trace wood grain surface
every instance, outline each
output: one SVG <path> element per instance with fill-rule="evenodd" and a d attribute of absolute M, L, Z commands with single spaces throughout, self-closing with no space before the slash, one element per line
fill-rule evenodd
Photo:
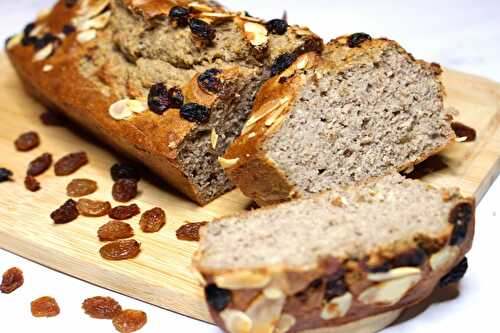
<path fill-rule="evenodd" d="M 130 220 L 135 232 L 135 238 L 142 243 L 142 252 L 136 259 L 119 262 L 106 261 L 99 256 L 99 249 L 103 244 L 98 241 L 96 234 L 98 227 L 107 222 L 108 218 L 80 218 L 66 225 L 54 225 L 48 215 L 66 200 L 65 189 L 70 180 L 76 178 L 89 178 L 98 181 L 99 190 L 88 198 L 112 201 L 111 194 L 112 181 L 109 172 L 110 166 L 120 158 L 86 134 L 75 127 L 50 127 L 42 125 L 39 116 L 45 109 L 25 94 L 5 56 L 0 55 L 0 167 L 6 167 L 14 171 L 14 181 L 0 184 L 0 247 L 52 268 L 90 282 L 194 318 L 211 321 L 203 299 L 202 289 L 198 284 L 191 270 L 191 257 L 198 244 L 176 240 L 175 230 L 186 221 L 203 221 L 247 209 L 252 203 L 236 190 L 224 196 L 205 207 L 198 207 L 151 177 L 140 182 L 140 195 L 135 201 L 143 211 L 158 206 L 164 208 L 168 217 L 167 225 L 157 234 L 144 234 L 138 227 L 139 216 Z M 456 119 L 477 129 L 478 139 L 471 143 L 457 143 L 443 154 L 416 171 L 439 168 L 423 178 L 438 186 L 458 186 L 467 194 L 473 194 L 479 199 L 483 196 L 500 170 L 500 85 L 485 79 L 447 70 L 444 75 L 444 82 L 448 92 L 447 104 L 458 108 L 461 112 Z M 52 168 L 39 178 L 43 189 L 35 193 L 28 192 L 22 185 L 28 162 L 45 152 L 51 152 L 56 159 L 68 153 L 81 150 L 88 152 L 90 163 L 71 176 L 56 177 Z M 19 134 L 33 129 L 41 135 L 41 145 L 33 151 L 22 153 L 16 151 L 13 142 Z"/>

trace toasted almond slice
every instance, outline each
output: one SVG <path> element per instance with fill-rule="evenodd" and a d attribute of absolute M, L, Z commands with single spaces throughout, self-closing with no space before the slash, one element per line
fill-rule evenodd
<path fill-rule="evenodd" d="M 247 16 L 245 12 L 239 12 L 237 14 L 239 18 L 245 21 L 257 23 L 263 23 L 265 22 L 261 19 L 253 17 Z"/>
<path fill-rule="evenodd" d="M 459 137 L 455 138 L 455 141 L 460 143 L 465 142 L 468 140 L 468 137 L 464 136 L 466 137 Z"/>
<path fill-rule="evenodd" d="M 204 12 L 199 15 L 201 16 L 211 18 L 220 18 L 222 19 L 227 18 L 231 18 L 235 17 L 235 14 L 231 13 L 219 12 Z"/>
<path fill-rule="evenodd" d="M 50 43 L 41 49 L 34 55 L 33 60 L 35 62 L 41 61 L 46 59 L 50 56 L 51 56 L 54 50 L 54 47 L 52 43 Z"/>
<path fill-rule="evenodd" d="M 79 33 L 78 34 L 76 38 L 78 42 L 83 43 L 89 42 L 97 37 L 97 32 L 95 29 L 91 29 L 89 30 L 83 31 Z"/>
<path fill-rule="evenodd" d="M 252 132 L 248 134 L 248 138 L 252 138 L 256 136 L 256 133 L 254 132 Z"/>
<path fill-rule="evenodd" d="M 447 246 L 442 249 L 436 253 L 431 256 L 429 262 L 431 267 L 433 271 L 439 270 L 443 268 L 447 268 L 452 265 L 453 262 L 457 260 L 460 250 L 457 246 Z"/>
<path fill-rule="evenodd" d="M 285 96 L 279 99 L 273 99 L 267 102 L 260 107 L 257 112 L 253 113 L 245 125 L 243 129 L 242 134 L 248 133 L 258 121 L 277 109 L 285 105 L 290 101 L 291 97 L 289 96 Z"/>
<path fill-rule="evenodd" d="M 99 30 L 105 28 L 109 22 L 111 15 L 111 11 L 109 10 L 99 15 L 94 17 L 94 18 L 83 21 L 78 27 L 78 31 L 83 31 L 91 29 L 95 29 Z"/>
<path fill-rule="evenodd" d="M 279 288 L 275 287 L 268 287 L 263 290 L 263 295 L 269 299 L 279 299 L 283 297 L 286 297 L 285 293 Z"/>
<path fill-rule="evenodd" d="M 237 164 L 239 160 L 239 158 L 231 159 L 226 159 L 222 157 L 219 157 L 218 160 L 223 169 L 226 169 L 231 167 Z"/>
<path fill-rule="evenodd" d="M 363 291 L 359 296 L 360 301 L 366 304 L 376 304 L 393 305 L 400 301 L 410 289 L 418 283 L 421 279 L 421 274 L 414 275 L 411 275 L 400 278 L 387 281 L 377 284 Z"/>
<path fill-rule="evenodd" d="M 86 8 L 81 7 L 82 11 L 81 15 L 87 18 L 92 18 L 102 13 L 110 3 L 110 0 L 97 0 L 94 4 L 90 5 Z"/>
<path fill-rule="evenodd" d="M 51 64 L 45 64 L 42 69 L 43 72 L 49 72 L 53 70 L 54 66 Z"/>
<path fill-rule="evenodd" d="M 246 37 L 250 42 L 253 46 L 261 46 L 267 43 L 268 41 L 268 32 L 265 26 L 259 23 L 251 22 L 245 22 L 243 27 L 245 34 Z"/>
<path fill-rule="evenodd" d="M 210 136 L 211 144 L 213 149 L 216 149 L 219 135 L 217 133 L 215 129 L 216 128 L 212 128 L 211 133 L 211 138 Z"/>
<path fill-rule="evenodd" d="M 8 41 L 6 47 L 9 51 L 11 49 L 20 43 L 23 37 L 23 33 L 21 32 L 11 37 Z"/>
<path fill-rule="evenodd" d="M 41 34 L 46 28 L 47 27 L 43 24 L 37 24 L 34 29 L 29 33 L 29 36 L 37 36 L 41 35 Z"/>
<path fill-rule="evenodd" d="M 281 316 L 282 311 L 284 306 L 286 297 L 284 296 L 280 298 L 274 299 L 269 299 L 263 295 L 259 295 L 251 304 L 247 309 L 246 313 L 253 323 L 251 333 L 269 332 L 273 332 L 273 331 Z"/>
<path fill-rule="evenodd" d="M 214 10 L 212 7 L 202 4 L 198 2 L 192 2 L 188 4 L 188 7 L 194 10 L 202 12 L 213 12 Z"/>
<path fill-rule="evenodd" d="M 421 273 L 420 269 L 415 267 L 399 267 L 401 268 L 396 268 L 391 270 L 387 272 L 379 273 L 372 273 L 368 274 L 368 280 L 371 281 L 378 282 L 391 280 L 399 278 L 413 275 L 417 275 Z"/>
<path fill-rule="evenodd" d="M 285 333 L 289 331 L 296 323 L 296 321 L 295 317 L 289 314 L 283 314 L 278 322 L 276 327 L 273 333 Z"/>
<path fill-rule="evenodd" d="M 271 276 L 264 274 L 256 272 L 248 271 L 238 271 L 215 276 L 214 281 L 218 287 L 232 290 L 247 289 L 262 288 L 269 284 L 271 280 Z"/>
<path fill-rule="evenodd" d="M 349 310 L 351 306 L 353 297 L 351 293 L 348 292 L 343 295 L 334 298 L 324 305 L 321 314 L 321 318 L 325 320 L 329 320 L 345 316 Z"/>
<path fill-rule="evenodd" d="M 145 102 L 139 100 L 133 99 L 127 99 L 127 107 L 134 113 L 140 113 L 144 112 L 148 110 L 148 108 Z"/>
<path fill-rule="evenodd" d="M 224 323 L 227 330 L 231 333 L 250 333 L 252 328 L 252 321 L 244 312 L 230 309 L 227 309 L 221 312 L 220 316 Z"/>
<path fill-rule="evenodd" d="M 127 101 L 125 98 L 124 100 L 120 100 L 114 103 L 110 106 L 108 111 L 111 117 L 116 120 L 122 120 L 130 118 L 133 114 L 133 113 L 127 105 Z"/>

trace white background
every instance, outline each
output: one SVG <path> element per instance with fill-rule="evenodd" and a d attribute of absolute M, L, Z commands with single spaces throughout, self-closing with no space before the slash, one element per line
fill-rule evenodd
<path fill-rule="evenodd" d="M 348 1 L 311 0 L 305 1 L 240 1 L 221 1 L 233 9 L 247 9 L 252 15 L 268 18 L 280 17 L 286 6 L 290 22 L 307 25 L 327 40 L 341 34 L 361 31 L 368 32 L 374 36 L 386 36 L 397 40 L 417 57 L 440 63 L 445 66 L 485 76 L 500 82 L 500 0 L 468 0 L 372 1 L 368 0 Z M 113 332 L 111 321 L 89 319 L 80 308 L 83 298 L 98 295 L 112 296 L 126 308 L 142 309 L 148 313 L 148 323 L 140 332 L 187 332 L 191 333 L 220 332 L 215 327 L 100 288 L 44 267 L 0 249 L 0 273 L 12 266 L 19 266 L 25 273 L 25 285 L 10 295 L 0 294 L 0 333 L 13 331 L 22 332 Z M 384 331 L 388 333 L 481 332 L 500 332 L 497 309 L 500 292 L 497 243 L 500 238 L 500 179 L 498 179 L 480 204 L 477 213 L 477 234 L 474 247 L 469 255 L 470 269 L 458 290 L 447 289 L 434 295 L 431 301 L 410 312 L 406 317 L 418 316 L 410 320 L 400 322 Z M 37 11 L 49 7 L 53 0 L 0 0 L 0 36 L 2 40 L 21 29 L 28 21 L 33 19 Z M 47 319 L 38 319 L 31 317 L 29 307 L 30 301 L 44 295 L 56 296 L 62 312 L 58 317 Z"/>

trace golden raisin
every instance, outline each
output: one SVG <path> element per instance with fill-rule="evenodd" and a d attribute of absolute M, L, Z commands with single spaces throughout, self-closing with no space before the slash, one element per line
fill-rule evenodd
<path fill-rule="evenodd" d="M 188 223 L 182 226 L 176 231 L 176 235 L 179 240 L 190 241 L 199 241 L 200 239 L 199 231 L 201 227 L 207 224 L 209 222 L 196 222 L 194 223 Z"/>
<path fill-rule="evenodd" d="M 31 312 L 34 317 L 51 317 L 56 316 L 60 313 L 60 309 L 55 299 L 49 296 L 45 296 L 37 299 L 31 302 Z"/>
<path fill-rule="evenodd" d="M 133 236 L 134 234 L 132 227 L 127 223 L 120 221 L 111 221 L 101 226 L 98 230 L 98 236 L 101 241 L 114 241 L 120 239 L 128 238 Z"/>
<path fill-rule="evenodd" d="M 85 152 L 79 152 L 75 153 L 72 153 L 65 156 L 60 159 L 56 162 L 54 166 L 55 174 L 58 176 L 65 176 L 73 173 L 83 166 L 88 163 L 88 159 Z"/>
<path fill-rule="evenodd" d="M 113 319 L 113 324 L 116 330 L 122 333 L 129 333 L 134 332 L 142 328 L 146 324 L 147 320 L 147 316 L 145 312 L 137 310 L 125 310 Z"/>
<path fill-rule="evenodd" d="M 118 179 L 114 184 L 112 190 L 112 195 L 115 200 L 123 203 L 128 202 L 136 197 L 138 193 L 137 185 L 137 181 L 133 179 Z"/>
<path fill-rule="evenodd" d="M 78 210 L 81 215 L 89 217 L 99 217 L 107 215 L 111 209 L 111 204 L 106 201 L 96 201 L 82 198 L 78 200 L 77 207 Z"/>
<path fill-rule="evenodd" d="M 28 151 L 33 149 L 39 146 L 40 142 L 40 140 L 39 136 L 36 132 L 32 131 L 28 132 L 20 135 L 15 141 L 15 146 L 18 151 Z"/>
<path fill-rule="evenodd" d="M 105 297 L 97 296 L 84 300 L 82 307 L 87 315 L 93 318 L 100 319 L 112 319 L 121 313 L 122 309 L 120 305 L 117 301 L 110 297 Z"/>
<path fill-rule="evenodd" d="M 66 189 L 67 195 L 70 197 L 80 197 L 88 195 L 93 193 L 98 190 L 97 182 L 94 181 L 89 179 L 74 179 L 67 185 Z"/>
<path fill-rule="evenodd" d="M 105 259 L 110 260 L 123 260 L 135 258 L 140 252 L 140 243 L 133 239 L 128 240 L 118 240 L 107 244 L 100 248 L 100 252 L 101 256 Z"/>
<path fill-rule="evenodd" d="M 140 214 L 140 210 L 137 204 L 130 204 L 132 205 L 124 206 L 117 206 L 111 209 L 109 216 L 110 218 L 118 220 L 125 220 L 137 215 Z"/>
<path fill-rule="evenodd" d="M 23 273 L 20 269 L 16 267 L 12 267 L 5 272 L 4 273 L 2 277 L 2 282 L 0 286 L 0 291 L 3 293 L 10 293 L 22 286 L 24 282 Z"/>
<path fill-rule="evenodd" d="M 161 208 L 157 207 L 143 213 L 140 220 L 140 226 L 142 231 L 148 233 L 152 233 L 157 232 L 165 225 L 166 221 L 166 216 L 164 211 Z"/>

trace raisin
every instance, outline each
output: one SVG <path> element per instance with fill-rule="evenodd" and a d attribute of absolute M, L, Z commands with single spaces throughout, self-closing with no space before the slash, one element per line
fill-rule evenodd
<path fill-rule="evenodd" d="M 157 232 L 165 225 L 166 221 L 166 215 L 163 209 L 157 207 L 143 213 L 140 220 L 140 226 L 142 231 L 148 233 L 152 233 Z"/>
<path fill-rule="evenodd" d="M 23 285 L 24 282 L 23 271 L 16 267 L 12 267 L 5 272 L 3 273 L 2 280 L 0 287 L 0 291 L 7 294 L 11 293 Z"/>
<path fill-rule="evenodd" d="M 292 52 L 293 53 L 285 53 L 276 58 L 271 68 L 271 76 L 274 76 L 280 74 L 293 64 L 297 58 L 298 57 L 296 53 Z"/>
<path fill-rule="evenodd" d="M 128 238 L 134 235 L 132 227 L 127 223 L 120 221 L 111 221 L 101 226 L 98 230 L 98 236 L 100 241 L 113 241 Z"/>
<path fill-rule="evenodd" d="M 332 279 L 326 282 L 324 297 L 325 300 L 329 301 L 334 298 L 337 297 L 342 296 L 347 290 L 347 286 L 343 277 L 342 275 L 342 277 L 334 279 Z"/>
<path fill-rule="evenodd" d="M 70 24 L 65 24 L 62 28 L 62 32 L 64 35 L 68 35 L 76 31 L 76 27 L 74 25 Z"/>
<path fill-rule="evenodd" d="M 309 52 L 322 52 L 323 48 L 323 42 L 320 38 L 314 37 L 310 37 L 305 40 L 303 44 L 298 47 L 295 51 L 296 54 L 299 55 Z"/>
<path fill-rule="evenodd" d="M 269 33 L 274 34 L 280 35 L 284 35 L 287 31 L 288 27 L 288 23 L 284 20 L 280 19 L 272 19 L 266 23 L 266 27 Z"/>
<path fill-rule="evenodd" d="M 194 223 L 189 223 L 185 224 L 178 229 L 177 228 L 176 235 L 177 239 L 187 241 L 198 241 L 200 240 L 200 236 L 199 232 L 201 227 L 207 224 L 209 222 L 196 222 Z"/>
<path fill-rule="evenodd" d="M 399 267 L 417 267 L 421 265 L 426 259 L 427 255 L 425 251 L 420 248 L 418 248 L 402 253 L 395 258 L 392 263 L 392 266 L 396 268 Z"/>
<path fill-rule="evenodd" d="M 133 239 L 127 240 L 120 240 L 114 241 L 105 245 L 100 249 L 100 253 L 103 258 L 109 260 L 123 260 L 135 258 L 140 252 L 140 243 Z"/>
<path fill-rule="evenodd" d="M 27 175 L 32 176 L 37 176 L 43 173 L 47 170 L 49 169 L 52 164 L 52 155 L 49 153 L 45 153 L 30 162 L 29 167 L 28 165 Z"/>
<path fill-rule="evenodd" d="M 124 178 L 116 181 L 112 188 L 112 195 L 115 200 L 122 203 L 127 202 L 133 199 L 137 196 L 138 192 L 137 185 L 137 181 L 133 179 L 128 179 Z"/>
<path fill-rule="evenodd" d="M 34 45 L 37 42 L 38 38 L 34 36 L 24 36 L 21 41 L 21 44 L 24 46 Z"/>
<path fill-rule="evenodd" d="M 167 90 L 166 86 L 162 83 L 157 83 L 151 87 L 148 96 L 148 105 L 151 111 L 161 115 L 169 109 L 174 108 L 179 108 L 183 105 L 184 97 L 181 90 L 177 87 L 173 87 Z"/>
<path fill-rule="evenodd" d="M 64 117 L 61 116 L 51 111 L 46 111 L 48 112 L 45 112 L 40 115 L 40 119 L 43 124 L 47 126 L 60 126 L 64 125 L 65 121 Z"/>
<path fill-rule="evenodd" d="M 66 192 L 69 197 L 82 197 L 93 193 L 98 190 L 97 182 L 94 181 L 89 179 L 74 179 L 67 185 L 66 190 Z"/>
<path fill-rule="evenodd" d="M 199 19 L 191 19 L 189 22 L 189 26 L 191 30 L 192 33 L 196 36 L 206 41 L 210 42 L 214 40 L 216 35 L 215 30 L 211 25 Z"/>
<path fill-rule="evenodd" d="M 304 290 L 297 293 L 294 296 L 302 302 L 307 302 L 308 299 L 310 299 L 311 295 L 316 292 L 319 288 L 321 288 L 323 284 L 323 280 L 321 279 L 317 279 L 313 281 L 304 289 Z"/>
<path fill-rule="evenodd" d="M 30 23 L 29 23 L 24 27 L 23 32 L 24 36 L 29 36 L 36 26 L 37 25 L 33 22 L 32 22 Z"/>
<path fill-rule="evenodd" d="M 0 167 L 0 182 L 4 182 L 10 180 L 13 175 L 12 171 L 8 169 L 2 167 L 1 169 Z"/>
<path fill-rule="evenodd" d="M 458 245 L 462 243 L 466 239 L 467 235 L 468 227 L 473 218 L 473 209 L 469 203 L 461 203 L 454 207 L 449 216 L 449 223 L 453 224 L 454 226 L 450 242 L 450 245 Z"/>
<path fill-rule="evenodd" d="M 364 42 L 372 39 L 371 36 L 365 33 L 357 33 L 350 35 L 347 42 L 349 47 L 352 48 L 358 47 Z"/>
<path fill-rule="evenodd" d="M 78 1 L 79 0 L 65 0 L 65 2 L 64 2 L 66 6 L 66 7 L 70 8 L 74 6 Z"/>
<path fill-rule="evenodd" d="M 208 92 L 217 93 L 221 91 L 223 87 L 222 81 L 216 76 L 221 73 L 221 71 L 217 69 L 213 68 L 214 69 L 209 69 L 200 75 L 198 77 L 197 81 L 199 86 L 204 90 Z"/>
<path fill-rule="evenodd" d="M 205 295 L 207 302 L 215 311 L 220 312 L 224 310 L 228 306 L 231 301 L 232 296 L 230 291 L 225 289 L 221 289 L 214 284 L 211 284 L 205 287 Z"/>
<path fill-rule="evenodd" d="M 53 220 L 55 224 L 63 224 L 68 223 L 76 219 L 79 215 L 76 202 L 74 200 L 70 199 L 69 199 L 61 206 L 53 212 L 52 212 L 50 216 L 52 220 Z"/>
<path fill-rule="evenodd" d="M 51 43 L 58 42 L 59 40 L 60 39 L 56 36 L 50 33 L 46 33 L 45 35 L 40 38 L 39 38 L 35 41 L 34 46 L 35 50 L 39 50 Z"/>
<path fill-rule="evenodd" d="M 458 139 L 459 138 L 466 138 L 464 142 L 470 142 L 475 141 L 477 136 L 476 131 L 472 128 L 466 125 L 459 122 L 452 122 L 451 125 Z"/>
<path fill-rule="evenodd" d="M 452 284 L 458 283 L 464 276 L 465 275 L 468 268 L 468 261 L 466 257 L 464 257 L 458 265 L 454 267 L 451 271 L 440 280 L 439 285 L 440 287 L 444 287 L 449 285 Z"/>
<path fill-rule="evenodd" d="M 18 151 L 28 151 L 33 149 L 39 146 L 40 142 L 40 140 L 39 136 L 36 132 L 32 131 L 28 132 L 20 135 L 15 141 L 15 146 Z"/>
<path fill-rule="evenodd" d="M 125 178 L 129 179 L 133 179 L 137 181 L 139 181 L 141 177 L 140 178 L 140 174 L 139 169 L 132 165 L 123 163 L 117 163 L 112 166 L 110 172 L 111 172 L 111 176 L 114 181 Z"/>
<path fill-rule="evenodd" d="M 145 312 L 137 310 L 132 310 L 128 309 L 123 311 L 115 317 L 113 319 L 113 324 L 116 330 L 122 333 L 129 333 L 134 332 L 142 328 L 147 322 L 147 316 Z"/>
<path fill-rule="evenodd" d="M 97 297 L 88 298 L 82 303 L 82 307 L 87 315 L 93 318 L 100 319 L 112 319 L 121 313 L 122 309 L 120 305 L 117 301 L 110 297 L 106 297 L 96 296 Z"/>
<path fill-rule="evenodd" d="M 111 204 L 106 201 L 96 201 L 88 199 L 79 199 L 77 206 L 78 211 L 81 215 L 89 217 L 99 217 L 107 215 L 111 209 Z"/>
<path fill-rule="evenodd" d="M 388 272 L 392 267 L 391 263 L 389 261 L 385 260 L 384 262 L 375 266 L 371 266 L 367 264 L 366 265 L 365 269 L 367 272 L 374 273 L 381 273 Z"/>
<path fill-rule="evenodd" d="M 109 213 L 109 217 L 113 219 L 120 220 L 124 220 L 129 219 L 136 215 L 140 214 L 140 208 L 136 205 L 138 204 L 130 204 L 132 205 L 127 205 L 117 206 L 111 209 Z"/>
<path fill-rule="evenodd" d="M 211 110 L 208 108 L 202 105 L 194 103 L 189 103 L 182 106 L 180 110 L 181 117 L 191 122 L 195 122 L 199 124 L 204 124 L 209 121 L 210 117 Z"/>
<path fill-rule="evenodd" d="M 37 299 L 31 302 L 31 312 L 34 317 L 52 317 L 56 316 L 60 313 L 60 309 L 55 299 L 49 296 L 45 296 Z"/>
<path fill-rule="evenodd" d="M 56 176 L 64 176 L 69 175 L 73 173 L 83 166 L 88 163 L 88 159 L 85 152 L 79 152 L 75 153 L 72 153 L 65 156 L 58 160 L 54 166 Z"/>
<path fill-rule="evenodd" d="M 32 192 L 35 192 L 41 189 L 41 187 L 40 183 L 35 177 L 28 175 L 25 177 L 24 184 L 26 189 Z"/>
<path fill-rule="evenodd" d="M 177 6 L 173 6 L 175 7 L 172 7 L 169 13 L 169 16 L 171 20 L 181 27 L 184 27 L 188 25 L 189 15 L 190 12 L 188 8 Z"/>

